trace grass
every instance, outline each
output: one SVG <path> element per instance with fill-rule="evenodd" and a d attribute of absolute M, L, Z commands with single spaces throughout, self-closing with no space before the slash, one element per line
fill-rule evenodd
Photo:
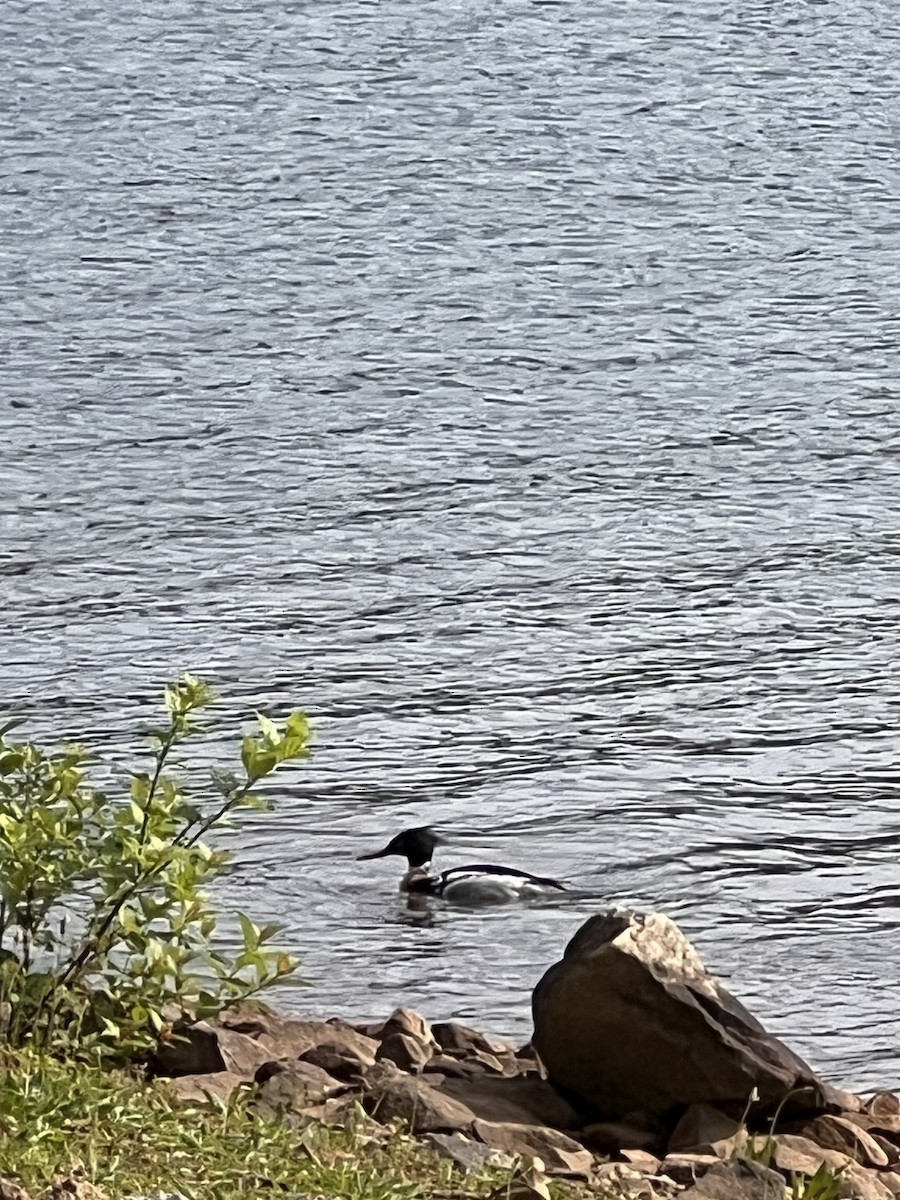
<path fill-rule="evenodd" d="M 36 1198 L 47 1192 L 54 1179 L 75 1173 L 114 1200 L 176 1192 L 189 1200 L 233 1200 L 270 1193 L 291 1200 L 413 1200 L 417 1198 L 473 1198 L 509 1193 L 513 1172 L 493 1170 L 465 1177 L 414 1139 L 397 1130 L 385 1138 L 369 1135 L 363 1115 L 356 1126 L 333 1131 L 320 1127 L 296 1128 L 279 1120 L 253 1117 L 244 1098 L 220 1109 L 188 1109 L 171 1101 L 163 1081 L 151 1085 L 127 1073 L 64 1063 L 25 1052 L 0 1056 L 0 1177 L 14 1179 Z M 579 1198 L 597 1194 L 585 1186 L 577 1189 L 553 1183 L 550 1188 L 557 1197 Z"/>

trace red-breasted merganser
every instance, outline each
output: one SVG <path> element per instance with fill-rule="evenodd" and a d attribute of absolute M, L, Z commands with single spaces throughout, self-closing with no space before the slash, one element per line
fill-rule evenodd
<path fill-rule="evenodd" d="M 396 836 L 380 851 L 359 855 L 357 860 L 368 860 L 395 855 L 406 857 L 409 869 L 400 882 L 400 890 L 416 895 L 427 895 L 462 904 L 499 903 L 565 890 L 565 885 L 551 878 L 540 877 L 508 867 L 480 864 L 452 868 L 436 874 L 431 873 L 431 860 L 435 847 L 443 841 L 430 826 L 405 830 Z"/>

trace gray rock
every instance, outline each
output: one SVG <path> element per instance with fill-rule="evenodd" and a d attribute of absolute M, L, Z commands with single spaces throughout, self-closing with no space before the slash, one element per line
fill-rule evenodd
<path fill-rule="evenodd" d="M 293 1062 L 282 1061 L 265 1064 L 257 1074 L 258 1089 L 254 1102 L 259 1109 L 269 1112 L 279 1112 L 300 1113 L 311 1106 L 321 1104 L 328 1098 L 345 1089 L 321 1068 L 311 1063 L 298 1060 Z"/>
<path fill-rule="evenodd" d="M 663 1160 L 660 1170 L 662 1174 L 681 1186 L 686 1187 L 692 1184 L 700 1178 L 721 1161 L 716 1154 L 708 1153 L 677 1152 L 667 1154 Z"/>
<path fill-rule="evenodd" d="M 398 1119 L 406 1121 L 412 1133 L 469 1131 L 475 1115 L 466 1105 L 426 1082 L 422 1077 L 414 1077 L 402 1072 L 389 1061 L 378 1062 L 366 1075 L 366 1089 L 361 1100 L 365 1111 L 380 1122 L 385 1123 Z"/>
<path fill-rule="evenodd" d="M 169 1092 L 178 1104 L 194 1108 L 217 1108 L 219 1104 L 228 1104 L 238 1090 L 248 1082 L 245 1076 L 238 1075 L 232 1072 L 223 1070 L 215 1073 L 196 1075 L 182 1075 L 169 1080 L 167 1085 Z"/>
<path fill-rule="evenodd" d="M 607 1155 L 615 1155 L 626 1149 L 647 1151 L 657 1155 L 664 1153 L 667 1140 L 666 1133 L 658 1123 L 649 1124 L 623 1120 L 616 1122 L 596 1122 L 585 1125 L 579 1132 L 578 1136 L 584 1145 L 596 1153 Z"/>
<path fill-rule="evenodd" d="M 829 1114 L 817 1118 L 804 1128 L 803 1134 L 818 1145 L 846 1154 L 861 1165 L 879 1168 L 888 1167 L 892 1161 L 897 1161 L 879 1143 L 874 1136 L 857 1124 L 845 1118 Z"/>
<path fill-rule="evenodd" d="M 787 1194 L 784 1181 L 778 1173 L 756 1163 L 737 1159 L 727 1162 L 714 1162 L 698 1181 L 681 1193 L 680 1200 L 784 1200 Z"/>
<path fill-rule="evenodd" d="M 430 1043 L 423 1041 L 404 1033 L 394 1032 L 384 1037 L 376 1053 L 376 1061 L 386 1060 L 392 1062 L 405 1072 L 419 1073 L 432 1058 L 432 1049 Z"/>
<path fill-rule="evenodd" d="M 487 1167 L 512 1168 L 516 1161 L 514 1157 L 493 1149 L 481 1142 L 473 1141 L 459 1133 L 427 1133 L 423 1140 L 435 1150 L 440 1156 L 448 1159 L 464 1172 L 481 1171 Z"/>
<path fill-rule="evenodd" d="M 726 1158 L 741 1150 L 746 1141 L 746 1132 L 741 1123 L 709 1105 L 697 1104 L 689 1107 L 683 1115 L 672 1132 L 668 1144 L 668 1154 L 684 1152 L 716 1155 L 720 1158 Z"/>
<path fill-rule="evenodd" d="M 473 1126 L 474 1135 L 485 1144 L 510 1155 L 524 1157 L 535 1157 L 541 1159 L 548 1173 L 588 1177 L 591 1172 L 594 1157 L 582 1145 L 559 1131 L 541 1126 L 476 1120 Z"/>
<path fill-rule="evenodd" d="M 680 1106 L 703 1103 L 740 1113 L 755 1088 L 763 1110 L 781 1103 L 792 1092 L 789 1109 L 798 1114 L 823 1112 L 835 1098 L 805 1062 L 765 1029 L 708 973 L 692 945 L 674 923 L 665 916 L 616 912 L 591 918 L 572 938 L 561 961 L 548 969 L 533 994 L 534 1045 L 553 1083 L 585 1103 L 598 1118 L 618 1119 L 625 1111 L 639 1109 L 661 1116 Z"/>
<path fill-rule="evenodd" d="M 438 1044 L 434 1038 L 430 1024 L 422 1015 L 413 1010 L 404 1008 L 398 1008 L 391 1014 L 382 1027 L 381 1036 L 382 1041 L 393 1034 L 400 1034 L 408 1036 L 428 1046 L 433 1050 L 438 1049 Z"/>

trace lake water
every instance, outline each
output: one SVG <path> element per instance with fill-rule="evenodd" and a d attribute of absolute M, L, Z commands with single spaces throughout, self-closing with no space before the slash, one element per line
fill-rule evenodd
<path fill-rule="evenodd" d="M 318 732 L 315 759 L 280 781 L 277 813 L 247 822 L 225 905 L 284 920 L 313 987 L 282 1000 L 312 1014 L 379 1015 L 401 1002 L 517 1038 L 529 1035 L 529 991 L 586 915 L 613 901 L 662 908 L 682 924 L 708 962 L 762 1019 L 834 1079 L 862 1087 L 900 1079 L 897 668 L 900 613 L 900 216 L 900 51 L 895 7 L 882 1 L 665 0 L 246 3 L 6 0 L 0 9 L 0 419 L 4 443 L 0 485 L 0 698 L 38 733 L 77 736 L 125 760 L 166 679 L 188 667 L 215 683 L 225 698 L 215 727 L 223 756 L 252 709 L 309 711 Z M 571 880 L 575 897 L 518 909 L 408 913 L 395 893 L 400 861 L 354 862 L 399 829 L 428 821 L 452 836 L 437 865 L 492 859 Z"/>

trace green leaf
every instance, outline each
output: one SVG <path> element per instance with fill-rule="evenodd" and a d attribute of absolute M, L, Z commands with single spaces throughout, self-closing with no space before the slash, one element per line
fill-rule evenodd
<path fill-rule="evenodd" d="M 272 746 L 277 745 L 280 740 L 280 734 L 277 726 L 274 721 L 258 711 L 255 713 L 263 738 Z"/>
<path fill-rule="evenodd" d="M 297 738 L 304 742 L 308 741 L 310 736 L 310 728 L 308 720 L 304 714 L 298 711 L 294 711 L 288 717 L 285 724 L 286 735 Z"/>
<path fill-rule="evenodd" d="M 250 951 L 255 951 L 260 944 L 261 934 L 260 928 L 253 923 L 243 912 L 237 914 L 241 928 L 245 950 Z"/>

